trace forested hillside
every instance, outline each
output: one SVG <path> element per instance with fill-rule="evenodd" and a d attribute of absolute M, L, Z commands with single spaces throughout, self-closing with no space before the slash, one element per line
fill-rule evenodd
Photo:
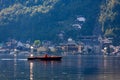
<path fill-rule="evenodd" d="M 101 28 L 102 31 L 104 36 L 109 37 L 113 37 L 114 39 L 114 43 L 118 45 L 120 44 L 120 17 L 119 19 L 120 15 L 120 1 L 118 0 L 105 0 L 107 1 L 103 1 L 101 6 L 100 7 L 100 13 L 99 20 Z"/>
<path fill-rule="evenodd" d="M 82 35 L 96 35 L 111 36 L 115 38 L 116 36 L 119 37 L 120 29 L 120 22 L 119 18 L 120 16 L 119 12 L 120 8 L 120 4 L 119 0 L 72 0 L 0 0 L 0 41 L 5 40 L 9 38 L 14 38 L 20 40 L 34 39 L 47 40 L 54 40 L 58 39 L 58 35 L 59 33 L 63 33 L 65 38 L 64 39 L 71 37 L 75 39 Z"/>

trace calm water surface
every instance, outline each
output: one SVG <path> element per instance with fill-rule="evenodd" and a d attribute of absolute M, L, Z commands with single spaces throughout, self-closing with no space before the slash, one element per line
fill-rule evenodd
<path fill-rule="evenodd" d="M 110 57 L 96 56 L 85 55 L 81 56 L 79 55 L 75 55 L 63 56 L 63 57 L 62 61 L 27 61 L 26 56 L 20 55 L 10 55 L 0 54 L 0 80 L 120 80 L 120 57 L 116 57 L 108 56 Z"/>

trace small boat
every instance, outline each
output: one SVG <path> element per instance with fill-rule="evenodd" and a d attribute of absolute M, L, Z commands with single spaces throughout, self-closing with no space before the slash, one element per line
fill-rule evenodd
<path fill-rule="evenodd" d="M 48 56 L 47 54 L 44 56 L 31 56 L 26 59 L 31 60 L 40 60 L 53 61 L 51 60 L 58 61 L 59 61 L 63 58 L 60 56 Z"/>

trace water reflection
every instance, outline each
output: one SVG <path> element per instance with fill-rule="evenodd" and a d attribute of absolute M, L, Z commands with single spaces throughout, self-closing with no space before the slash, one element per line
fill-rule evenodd
<path fill-rule="evenodd" d="M 85 56 L 83 57 L 81 57 L 81 62 L 82 68 L 81 66 L 82 74 L 82 75 L 84 79 L 82 80 L 103 80 L 103 76 L 100 75 L 104 72 L 103 61 L 103 57 L 101 56 L 88 56 L 90 57 Z M 100 78 L 100 76 L 101 76 L 101 77 Z"/>
<path fill-rule="evenodd" d="M 30 80 L 33 80 L 33 62 L 31 60 L 30 65 Z"/>
<path fill-rule="evenodd" d="M 25 58 L 17 56 L 19 55 L 8 56 L 4 55 L 6 56 L 0 56 L 0 80 L 35 80 L 120 80 L 120 75 L 119 77 L 120 71 L 120 57 L 106 56 L 107 57 L 101 56 L 87 56 L 83 55 L 83 56 L 78 55 L 74 56 L 64 56 L 62 60 L 63 61 L 30 61 L 24 60 Z"/>
<path fill-rule="evenodd" d="M 34 61 L 29 61 L 29 70 L 30 74 L 29 77 L 30 75 L 29 79 L 32 80 L 40 80 L 38 79 L 44 80 L 48 80 L 48 77 L 52 77 L 49 75 L 53 75 L 54 77 L 55 74 L 55 70 L 54 69 L 56 68 L 57 64 L 61 63 L 61 61 L 41 61 L 37 60 L 37 61 L 32 60 Z M 56 65 L 56 66 L 55 67 L 55 65 Z M 37 75 L 37 76 L 36 77 L 36 75 Z M 38 77 L 38 75 L 39 75 L 39 76 Z"/>
<path fill-rule="evenodd" d="M 119 62 L 120 58 L 119 56 L 108 56 L 110 57 L 104 56 L 104 79 L 107 80 L 107 79 L 110 80 L 120 80 L 120 75 L 119 77 L 120 71 L 120 60 Z"/>
<path fill-rule="evenodd" d="M 17 62 L 17 56 L 18 55 L 14 54 L 14 80 L 16 78 L 16 74 Z"/>
<path fill-rule="evenodd" d="M 88 57 L 82 57 L 81 61 L 82 69 L 82 73 L 86 75 L 92 74 L 90 75 L 94 74 L 92 75 L 97 74 L 99 74 L 101 71 L 102 66 L 103 68 L 102 64 L 103 66 L 102 62 L 103 63 L 102 61 L 104 60 L 100 59 L 100 57 L 95 56 L 92 56 Z"/>

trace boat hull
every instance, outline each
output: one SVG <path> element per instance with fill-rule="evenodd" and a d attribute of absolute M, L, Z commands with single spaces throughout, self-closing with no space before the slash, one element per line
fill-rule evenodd
<path fill-rule="evenodd" d="M 28 57 L 28 60 L 41 60 L 52 61 L 52 60 L 57 61 L 61 60 L 63 58 L 61 56 L 49 57 L 41 57 L 37 56 L 39 57 Z"/>

